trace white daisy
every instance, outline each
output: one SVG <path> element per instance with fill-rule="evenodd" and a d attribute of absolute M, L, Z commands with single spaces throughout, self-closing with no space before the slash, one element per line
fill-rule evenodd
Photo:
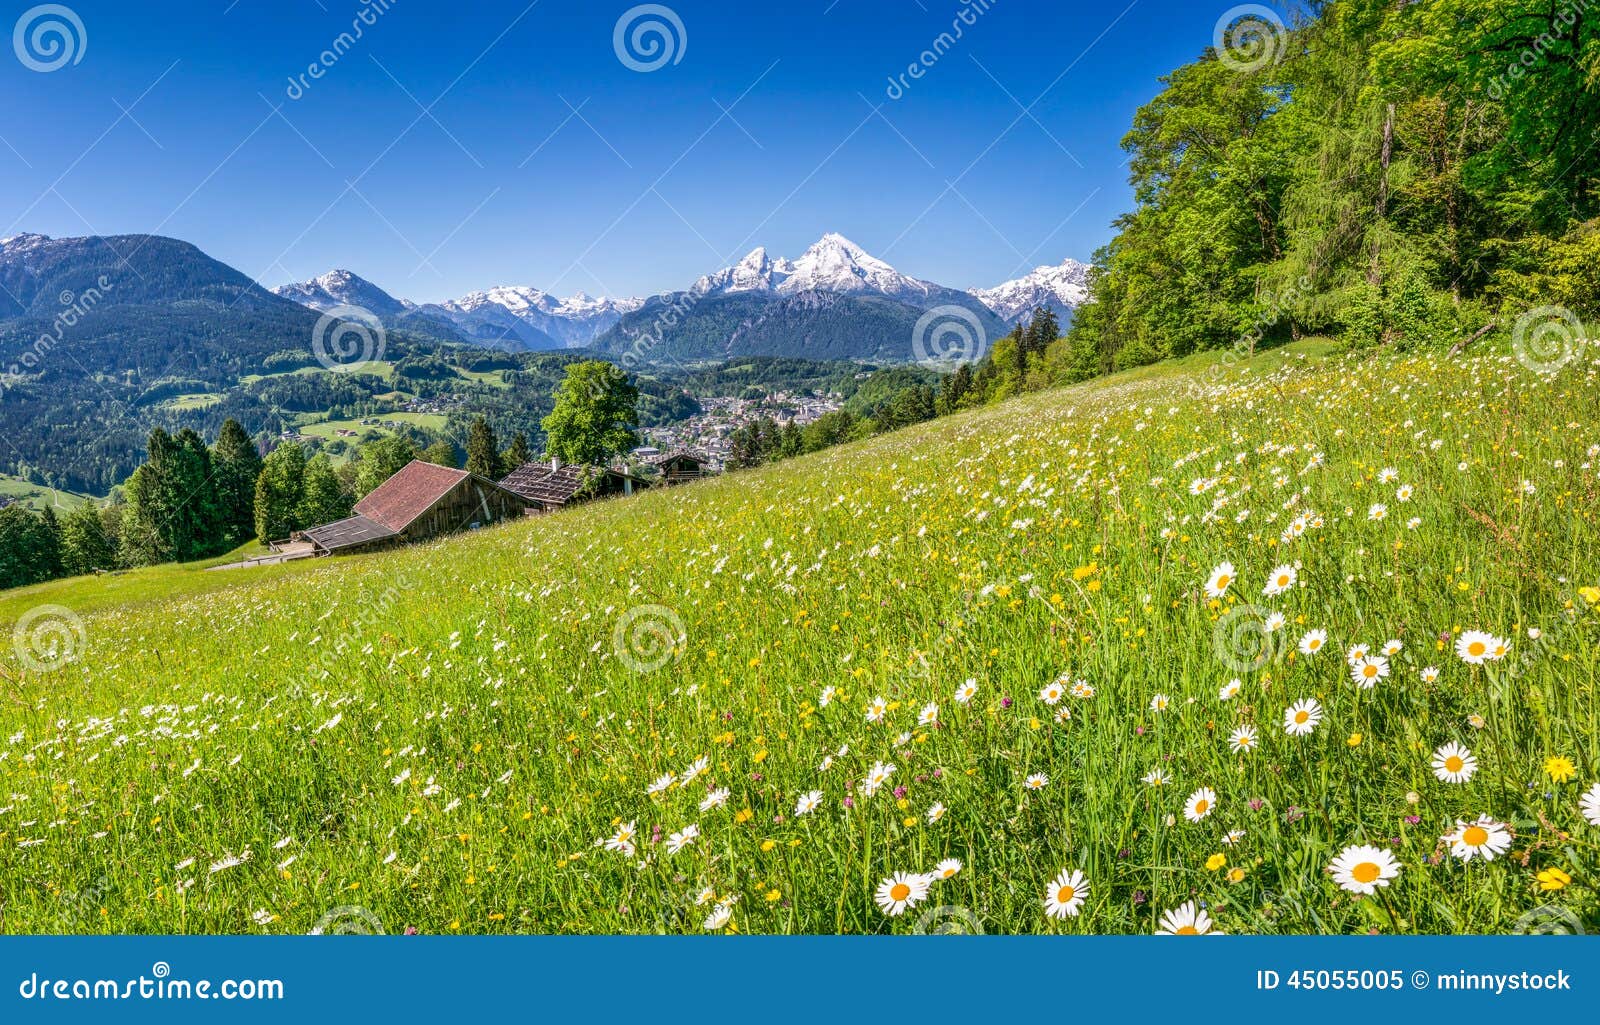
<path fill-rule="evenodd" d="M 1088 881 L 1081 871 L 1074 869 L 1063 869 L 1047 888 L 1044 900 L 1045 913 L 1049 917 L 1059 919 L 1077 916 L 1090 891 Z"/>
<path fill-rule="evenodd" d="M 1309 656 L 1316 654 L 1323 650 L 1326 645 L 1327 639 L 1326 631 L 1319 629 L 1315 629 L 1306 633 L 1299 642 L 1298 649 L 1301 654 Z"/>
<path fill-rule="evenodd" d="M 813 790 L 799 797 L 794 812 L 796 817 L 803 816 L 812 812 L 819 806 L 823 798 L 823 793 L 818 790 Z"/>
<path fill-rule="evenodd" d="M 1283 594 L 1294 586 L 1298 578 L 1297 570 L 1291 565 L 1284 564 L 1273 569 L 1269 575 L 1267 583 L 1263 590 L 1263 596 L 1273 597 Z"/>
<path fill-rule="evenodd" d="M 1367 845 L 1351 845 L 1343 849 L 1330 865 L 1335 882 L 1348 892 L 1366 895 L 1374 894 L 1379 887 L 1385 887 L 1400 874 L 1401 867 L 1390 851 Z"/>
<path fill-rule="evenodd" d="M 893 917 L 916 905 L 927 897 L 929 890 L 927 878 L 919 873 L 898 872 L 880 882 L 875 894 L 875 901 L 885 915 Z"/>
<path fill-rule="evenodd" d="M 1285 732 L 1292 736 L 1306 736 L 1312 733 L 1323 718 L 1323 711 L 1318 701 L 1314 699 L 1301 699 L 1286 709 L 1284 720 Z"/>
<path fill-rule="evenodd" d="M 1476 856 L 1488 862 L 1508 850 L 1513 838 L 1503 825 L 1485 814 L 1472 823 L 1457 819 L 1456 829 L 1441 838 L 1443 842 L 1449 844 L 1451 855 L 1469 863 Z"/>
<path fill-rule="evenodd" d="M 1217 801 L 1217 797 L 1214 791 L 1207 787 L 1202 787 L 1193 792 L 1188 798 L 1185 804 L 1184 811 L 1185 817 L 1191 822 L 1198 823 L 1208 816 L 1214 811 Z"/>
<path fill-rule="evenodd" d="M 1219 932 L 1213 932 L 1212 923 L 1206 911 L 1196 902 L 1190 901 L 1162 914 L 1156 935 L 1223 935 Z"/>
<path fill-rule="evenodd" d="M 1435 775 L 1440 781 L 1450 783 L 1464 783 L 1469 781 L 1477 770 L 1477 760 L 1470 750 L 1462 744 L 1453 741 L 1445 744 L 1436 749 L 1432 757 L 1432 767 Z"/>
<path fill-rule="evenodd" d="M 1225 561 L 1217 566 L 1211 573 L 1205 585 L 1205 594 L 1207 598 L 1220 599 L 1227 591 L 1236 578 L 1235 568 L 1232 563 Z"/>

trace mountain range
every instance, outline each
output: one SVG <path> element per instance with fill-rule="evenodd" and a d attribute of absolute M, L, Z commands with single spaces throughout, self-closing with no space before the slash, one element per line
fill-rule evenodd
<path fill-rule="evenodd" d="M 1070 259 L 992 288 L 964 291 L 907 276 L 838 233 L 828 233 L 795 259 L 772 256 L 761 246 L 736 263 L 700 277 L 686 289 L 648 298 L 596 298 L 580 293 L 564 299 L 528 286 L 498 286 L 438 304 L 420 304 L 397 298 L 348 270 L 335 270 L 311 281 L 278 286 L 273 293 L 321 312 L 352 305 L 426 333 L 449 335 L 462 342 L 517 351 L 591 346 L 614 354 L 638 349 L 639 339 L 645 339 L 654 358 L 704 358 L 738 353 L 819 358 L 910 358 L 907 340 L 924 312 L 945 305 L 969 310 L 992 339 L 1042 305 L 1053 309 L 1064 326 L 1087 294 L 1088 266 Z"/>

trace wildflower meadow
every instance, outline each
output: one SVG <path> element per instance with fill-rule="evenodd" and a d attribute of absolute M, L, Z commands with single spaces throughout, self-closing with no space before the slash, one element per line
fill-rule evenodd
<path fill-rule="evenodd" d="M 1213 374 L 1192 361 L 1033 395 L 759 470 L 481 531 L 396 553 L 304 564 L 265 576 L 188 574 L 191 584 L 103 603 L 40 588 L 8 595 L 0 613 L 14 635 L 0 662 L 0 931 L 45 933 L 570 932 L 617 933 L 1482 933 L 1583 931 L 1600 920 L 1600 741 L 1596 728 L 1600 578 L 1600 360 L 1537 374 L 1508 355 L 1335 354 L 1299 344 Z"/>

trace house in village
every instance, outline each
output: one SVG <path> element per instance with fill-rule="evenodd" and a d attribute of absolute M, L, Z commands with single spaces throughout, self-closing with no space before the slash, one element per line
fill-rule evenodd
<path fill-rule="evenodd" d="M 648 482 L 623 469 L 565 464 L 553 459 L 547 462 L 531 462 L 523 465 L 501 480 L 500 486 L 520 496 L 530 504 L 530 511 L 553 511 L 584 500 L 615 495 L 629 495 L 648 486 Z"/>
<path fill-rule="evenodd" d="M 311 545 L 313 555 L 342 554 L 419 541 L 523 516 L 529 509 L 530 499 L 486 478 L 460 470 L 415 459 L 356 504 L 351 517 L 296 533 L 291 541 Z"/>

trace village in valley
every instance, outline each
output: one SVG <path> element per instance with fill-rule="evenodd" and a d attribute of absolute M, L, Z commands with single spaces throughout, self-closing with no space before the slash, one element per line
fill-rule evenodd
<path fill-rule="evenodd" d="M 755 398 L 716 396 L 697 396 L 702 412 L 675 424 L 644 429 L 641 433 L 647 444 L 634 452 L 635 457 L 649 459 L 674 450 L 686 449 L 702 455 L 709 468 L 719 471 L 725 468 L 731 455 L 733 433 L 741 428 L 769 420 L 781 428 L 790 424 L 803 427 L 842 407 L 844 397 L 836 393 L 814 395 L 780 390 Z"/>

